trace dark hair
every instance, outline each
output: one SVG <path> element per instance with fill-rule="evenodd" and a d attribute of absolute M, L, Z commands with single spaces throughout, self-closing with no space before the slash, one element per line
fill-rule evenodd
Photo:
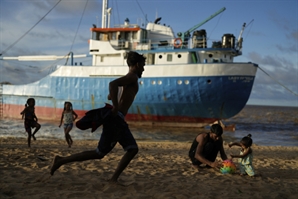
<path fill-rule="evenodd" d="M 29 105 L 30 101 L 36 102 L 35 101 L 35 99 L 33 98 L 28 98 L 26 102 L 25 106 L 28 105 Z"/>
<path fill-rule="evenodd" d="M 252 145 L 253 141 L 251 138 L 251 134 L 248 134 L 248 135 L 242 138 L 240 142 L 242 144 L 247 147 L 250 147 Z"/>
<path fill-rule="evenodd" d="M 138 53 L 133 51 L 129 51 L 126 56 L 127 61 L 126 61 L 128 66 L 134 66 L 138 63 L 141 62 L 145 62 L 146 59 L 147 58 L 142 55 Z"/>
<path fill-rule="evenodd" d="M 210 127 L 210 131 L 218 136 L 221 136 L 223 132 L 223 131 L 222 127 L 218 124 L 214 124 Z"/>
<path fill-rule="evenodd" d="M 70 106 L 70 110 L 74 109 L 72 107 L 72 103 L 68 101 L 67 100 L 64 104 L 64 110 L 66 110 L 66 107 L 65 109 L 66 104 L 69 104 Z"/>

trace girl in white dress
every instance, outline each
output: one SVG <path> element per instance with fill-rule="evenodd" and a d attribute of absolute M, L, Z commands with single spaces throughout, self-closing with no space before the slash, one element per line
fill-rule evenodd
<path fill-rule="evenodd" d="M 62 123 L 63 120 L 64 124 L 64 130 L 65 138 L 69 148 L 72 146 L 73 142 L 72 138 L 71 138 L 70 134 L 69 134 L 73 127 L 73 123 L 77 118 L 78 116 L 73 110 L 71 102 L 65 102 L 64 105 L 64 109 L 61 116 L 61 119 L 59 127 L 61 127 Z"/>
<path fill-rule="evenodd" d="M 234 158 L 239 158 L 238 161 L 239 165 L 240 175 L 248 175 L 251 177 L 252 177 L 256 176 L 253 165 L 253 152 L 251 146 L 253 142 L 251 138 L 251 134 L 248 134 L 248 135 L 242 138 L 240 142 L 236 142 L 232 143 L 229 144 L 229 147 L 236 146 L 242 147 L 239 155 L 235 155 L 231 154 L 231 157 Z"/>

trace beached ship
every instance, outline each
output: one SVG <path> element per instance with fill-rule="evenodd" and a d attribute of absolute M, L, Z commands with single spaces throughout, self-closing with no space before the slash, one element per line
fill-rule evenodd
<path fill-rule="evenodd" d="M 107 1 L 103 0 L 102 21 L 102 27 L 91 27 L 92 37 L 89 42 L 89 53 L 92 57 L 92 66 L 57 66 L 55 71 L 38 81 L 24 85 L 2 85 L 2 99 L 3 117 L 20 118 L 20 113 L 28 97 L 33 97 L 36 101 L 36 114 L 40 119 L 51 120 L 56 120 L 60 119 L 62 108 L 65 101 L 70 101 L 79 116 L 83 116 L 86 111 L 104 106 L 105 103 L 112 103 L 107 100 L 108 90 L 108 83 L 112 80 L 126 74 L 128 70 L 125 57 L 128 51 L 136 51 L 147 56 L 145 70 L 142 77 L 139 81 L 139 92 L 126 117 L 127 122 L 138 124 L 182 126 L 205 126 L 215 121 L 233 117 L 243 109 L 249 98 L 253 85 L 258 65 L 254 63 L 234 63 L 234 57 L 242 55 L 242 34 L 246 24 L 244 24 L 237 40 L 233 34 L 223 34 L 221 41 L 209 43 L 206 31 L 196 29 L 226 9 L 223 8 L 199 24 L 184 32 L 175 35 L 171 27 L 159 24 L 160 18 L 148 23 L 145 29 L 138 25 L 129 23 L 128 19 L 121 25 L 114 27 L 109 27 L 109 20 L 110 14 Z"/>

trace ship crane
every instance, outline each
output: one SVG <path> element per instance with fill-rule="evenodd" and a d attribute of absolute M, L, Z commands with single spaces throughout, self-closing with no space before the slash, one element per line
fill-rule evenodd
<path fill-rule="evenodd" d="M 183 41 L 188 41 L 189 37 L 190 39 L 190 34 L 195 30 L 201 26 L 206 23 L 210 20 L 215 17 L 227 9 L 224 7 L 222 8 L 212 15 L 200 23 L 194 26 L 188 30 L 183 33 L 181 32 L 177 33 L 177 36 Z M 183 46 L 182 44 L 181 47 Z"/>
<path fill-rule="evenodd" d="M 236 49 L 238 52 L 241 52 L 242 48 L 242 44 L 243 40 L 242 35 L 244 31 L 246 24 L 245 22 L 242 27 L 241 31 L 239 35 L 237 44 Z"/>

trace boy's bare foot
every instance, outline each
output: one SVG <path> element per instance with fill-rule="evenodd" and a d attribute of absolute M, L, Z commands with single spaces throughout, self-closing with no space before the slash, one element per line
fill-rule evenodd
<path fill-rule="evenodd" d="M 61 157 L 57 155 L 56 157 L 55 155 L 55 157 L 52 164 L 50 172 L 51 175 L 54 175 L 54 172 L 62 165 L 60 161 L 62 157 Z"/>

